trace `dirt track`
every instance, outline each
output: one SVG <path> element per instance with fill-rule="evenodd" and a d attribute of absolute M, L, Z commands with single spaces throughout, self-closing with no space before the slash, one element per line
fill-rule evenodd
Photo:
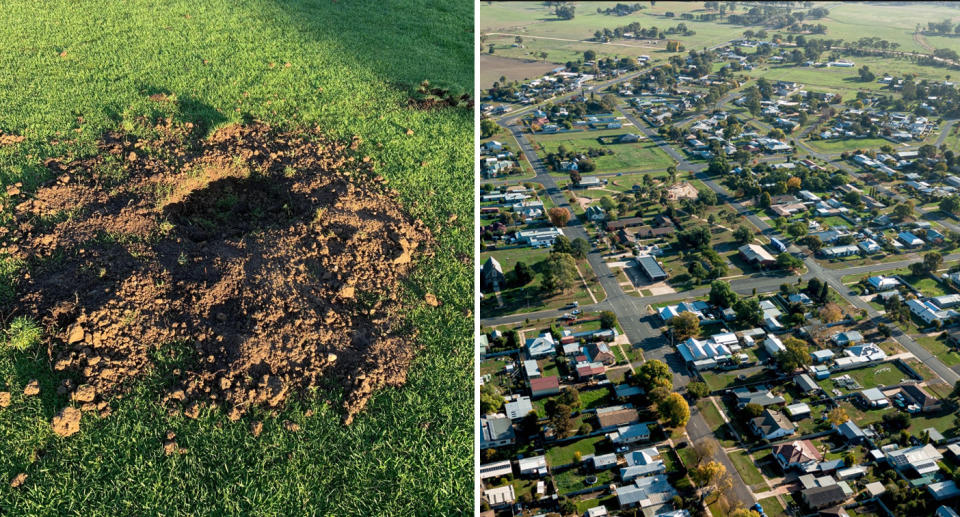
<path fill-rule="evenodd" d="M 400 282 L 431 247 L 429 230 L 406 215 L 366 159 L 355 155 L 356 143 L 333 142 L 314 131 L 284 131 L 261 124 L 227 127 L 200 141 L 192 124 L 175 125 L 168 119 L 150 127 L 147 139 L 124 134 L 106 134 L 96 156 L 46 163 L 59 179 L 40 188 L 29 200 L 16 196 L 16 230 L 2 236 L 8 253 L 26 262 L 28 271 L 17 285 L 17 299 L 2 315 L 29 315 L 44 324 L 51 367 L 68 372 L 72 380 L 61 387 L 83 411 L 109 412 L 108 401 L 150 371 L 173 378 L 162 401 L 195 417 L 203 405 L 223 407 L 234 420 L 253 406 L 278 407 L 293 395 L 315 387 L 342 386 L 347 424 L 378 388 L 402 384 L 415 349 L 411 330 L 398 327 Z"/>

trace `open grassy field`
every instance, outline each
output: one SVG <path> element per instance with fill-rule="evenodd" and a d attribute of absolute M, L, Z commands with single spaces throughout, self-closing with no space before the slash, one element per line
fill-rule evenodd
<path fill-rule="evenodd" d="M 601 137 L 617 136 L 632 132 L 636 134 L 639 130 L 629 125 L 619 129 L 588 131 L 553 134 L 537 134 L 529 137 L 541 146 L 537 154 L 543 159 L 549 152 L 555 152 L 561 144 L 569 150 L 586 151 L 589 147 L 613 150 L 613 154 L 594 158 L 597 173 L 625 171 L 663 170 L 675 163 L 673 159 L 650 140 L 642 140 L 637 143 L 628 143 L 603 145 L 597 139 Z"/>
<path fill-rule="evenodd" d="M 403 323 L 418 330 L 421 347 L 404 387 L 380 392 L 350 427 L 344 427 L 336 390 L 312 392 L 272 416 L 262 413 L 265 428 L 258 438 L 248 432 L 249 420 L 230 421 L 222 411 L 206 411 L 195 421 L 169 412 L 157 402 L 166 387 L 158 374 L 144 378 L 123 399 L 111 401 L 113 415 L 102 419 L 85 415 L 79 435 L 61 439 L 50 431 L 50 418 L 68 402 L 54 391 L 57 381 L 45 353 L 34 345 L 21 353 L 0 342 L 0 390 L 13 392 L 12 405 L 0 411 L 0 513 L 12 515 L 223 514 L 430 515 L 472 513 L 473 421 L 472 325 L 468 314 L 473 304 L 473 113 L 462 109 L 422 111 L 407 107 L 409 93 L 423 80 L 462 93 L 473 89 L 473 3 L 396 2 L 240 1 L 111 2 L 100 0 L 33 2 L 11 0 L 0 13 L 0 67 L 0 130 L 25 136 L 24 143 L 0 150 L 0 183 L 22 182 L 27 193 L 51 176 L 42 161 L 49 156 L 91 153 L 99 136 L 150 109 L 149 95 L 162 92 L 178 98 L 184 118 L 207 129 L 255 118 L 275 124 L 317 126 L 337 138 L 361 137 L 360 150 L 377 162 L 377 169 L 399 193 L 399 201 L 433 230 L 436 256 L 423 263 L 401 294 L 417 306 Z M 166 431 L 173 431 L 185 454 L 165 456 L 162 445 Z M 31 378 L 40 379 L 41 395 L 27 398 L 20 393 Z M 21 471 L 29 476 L 23 487 L 11 489 L 8 480 Z M 434 309 L 421 302 L 425 292 L 434 293 L 443 305 Z M 285 431 L 284 420 L 299 424 L 300 432 Z"/>

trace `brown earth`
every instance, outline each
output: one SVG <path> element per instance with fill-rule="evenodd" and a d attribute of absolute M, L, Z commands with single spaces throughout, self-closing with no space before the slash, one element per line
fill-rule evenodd
<path fill-rule="evenodd" d="M 81 411 L 71 406 L 67 406 L 56 416 L 52 419 L 52 427 L 54 432 L 58 435 L 62 437 L 70 436 L 79 431 L 80 422 L 82 415 Z"/>
<path fill-rule="evenodd" d="M 43 322 L 51 365 L 74 379 L 60 387 L 87 410 L 109 411 L 105 401 L 129 388 L 136 379 L 165 365 L 172 380 L 162 402 L 184 408 L 186 416 L 197 417 L 202 406 L 221 406 L 236 420 L 253 406 L 275 407 L 313 387 L 343 386 L 346 423 L 350 423 L 376 389 L 403 384 L 415 347 L 411 331 L 400 327 L 400 282 L 410 273 L 418 258 L 430 252 L 431 235 L 424 225 L 405 214 L 368 159 L 354 157 L 358 142 L 346 143 L 329 140 L 314 130 L 285 131 L 258 123 L 224 127 L 203 140 L 191 123 L 176 124 L 167 119 L 149 127 L 149 138 L 117 133 L 105 135 L 95 156 L 46 162 L 56 178 L 15 206 L 15 230 L 1 236 L 8 252 L 28 265 L 17 286 L 17 299 L 1 316 L 26 314 Z M 53 423 L 59 434 L 71 434 L 81 412 L 67 408 Z"/>

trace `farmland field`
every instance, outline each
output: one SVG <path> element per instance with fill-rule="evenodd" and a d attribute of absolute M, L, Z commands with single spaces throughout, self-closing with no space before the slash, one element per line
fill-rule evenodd
<path fill-rule="evenodd" d="M 463 315 L 473 308 L 473 188 L 473 113 L 461 108 L 418 110 L 407 104 L 422 80 L 457 94 L 473 91 L 473 3 L 397 2 L 243 1 L 108 2 L 100 0 L 33 2 L 10 0 L 0 13 L 5 30 L 0 36 L 0 130 L 25 137 L 23 143 L 0 148 L 0 181 L 6 186 L 19 181 L 26 196 L 54 175 L 43 165 L 46 158 L 91 156 L 104 132 L 127 129 L 143 117 L 158 116 L 152 96 L 174 100 L 176 121 L 190 123 L 206 134 L 227 125 L 259 120 L 282 127 L 309 127 L 346 142 L 357 136 L 357 152 L 369 156 L 404 208 L 433 231 L 436 255 L 420 263 L 398 294 L 411 304 L 401 326 L 418 333 L 419 348 L 404 386 L 380 391 L 350 426 L 344 426 L 340 391 L 331 385 L 294 398 L 283 408 L 253 414 L 264 421 L 261 434 L 250 433 L 251 417 L 232 422 L 223 410 L 205 410 L 192 420 L 158 403 L 168 387 L 160 371 L 149 371 L 121 398 L 109 400 L 112 416 L 83 415 L 80 432 L 65 439 L 54 435 L 49 420 L 69 401 L 55 390 L 64 374 L 53 371 L 45 349 L 33 343 L 21 351 L 8 346 L 8 333 L 0 344 L 0 390 L 13 393 L 11 406 L 0 409 L 0 513 L 13 515 L 280 514 L 368 515 L 470 514 L 473 500 L 472 323 Z M 27 397 L 20 394 L 30 379 L 39 379 L 40 395 Z M 167 456 L 164 441 L 174 434 L 180 449 Z M 24 485 L 12 489 L 8 481 L 21 472 L 27 475 Z M 442 305 L 432 307 L 423 301 L 425 293 L 433 293 Z M 10 204 L 4 195 L 3 223 L 8 225 Z"/>

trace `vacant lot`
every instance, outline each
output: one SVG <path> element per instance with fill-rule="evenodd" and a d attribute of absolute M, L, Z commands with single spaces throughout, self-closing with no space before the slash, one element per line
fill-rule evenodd
<path fill-rule="evenodd" d="M 600 137 L 618 136 L 628 133 L 639 133 L 637 128 L 626 125 L 620 129 L 589 131 L 580 131 L 568 133 L 531 135 L 530 139 L 539 144 L 538 155 L 544 159 L 548 153 L 555 152 L 561 144 L 569 150 L 586 152 L 588 148 L 599 148 L 611 150 L 613 154 L 594 158 L 597 173 L 607 172 L 659 170 L 663 170 L 676 163 L 654 143 L 648 140 L 642 140 L 637 143 L 629 143 L 604 145 L 599 142 Z"/>
<path fill-rule="evenodd" d="M 496 82 L 500 81 L 502 77 L 506 77 L 507 81 L 535 79 L 556 68 L 556 64 L 549 62 L 503 57 L 486 53 L 480 53 L 480 88 L 489 88 Z"/>
<path fill-rule="evenodd" d="M 344 428 L 339 389 L 335 385 L 295 396 L 286 407 L 231 422 L 223 410 L 206 410 L 191 420 L 158 404 L 168 385 L 164 373 L 192 358 L 156 343 L 156 359 L 164 365 L 133 383 L 125 397 L 108 401 L 113 414 L 104 418 L 84 414 L 79 434 L 63 439 L 52 434 L 50 420 L 68 401 L 56 391 L 60 375 L 52 370 L 45 349 L 34 343 L 21 353 L 0 342 L 0 390 L 13 392 L 13 402 L 0 414 L 0 512 L 17 515 L 61 514 L 168 514 L 173 512 L 219 514 L 461 514 L 472 506 L 473 393 L 471 322 L 463 315 L 472 309 L 473 285 L 472 239 L 473 185 L 473 114 L 462 107 L 423 111 L 407 105 L 422 80 L 461 94 L 473 89 L 473 4 L 431 4 L 421 1 L 392 5 L 373 2 L 252 1 L 239 3 L 216 0 L 156 2 L 46 2 L 40 10 L 31 1 L 5 1 L 0 20 L 10 29 L 0 34 L 0 99 L 0 130 L 27 137 L 22 143 L 0 149 L 0 181 L 4 186 L 20 181 L 26 197 L 42 182 L 55 177 L 43 163 L 47 158 L 96 154 L 95 144 L 106 131 L 129 130 L 138 119 L 162 123 L 164 114 L 150 97 L 176 99 L 175 123 L 190 123 L 206 134 L 224 125 L 260 120 L 279 126 L 306 126 L 347 142 L 357 135 L 357 148 L 398 193 L 397 202 L 430 228 L 437 240 L 437 256 L 423 262 L 398 294 L 414 306 L 396 324 L 418 331 L 421 346 L 404 387 L 379 392 L 351 426 Z M 182 451 L 166 456 L 163 445 L 170 431 Z M 40 396 L 22 397 L 25 384 L 38 378 Z M 29 476 L 22 488 L 10 489 L 8 481 L 21 471 Z M 249 431 L 254 418 L 264 421 L 259 437 Z M 432 308 L 422 300 L 430 292 L 443 304 Z"/>

